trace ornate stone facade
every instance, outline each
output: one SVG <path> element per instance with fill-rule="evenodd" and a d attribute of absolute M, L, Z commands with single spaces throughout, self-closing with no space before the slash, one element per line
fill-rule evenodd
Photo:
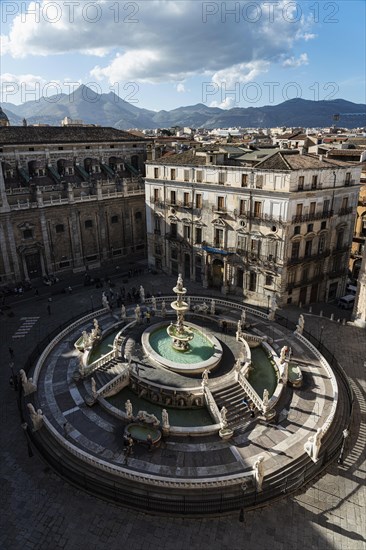
<path fill-rule="evenodd" d="M 0 264 L 0 284 L 36 278 L 69 271 L 75 272 L 105 265 L 109 262 L 127 260 L 132 262 L 146 255 L 146 232 L 143 176 L 147 142 L 128 133 L 110 128 L 87 127 L 74 128 L 62 127 L 1 127 L 0 132 L 0 241 L 1 245 Z"/>

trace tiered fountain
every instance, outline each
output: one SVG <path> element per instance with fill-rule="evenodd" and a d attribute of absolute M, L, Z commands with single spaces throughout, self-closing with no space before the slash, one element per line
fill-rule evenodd
<path fill-rule="evenodd" d="M 211 370 L 219 365 L 223 351 L 219 341 L 209 330 L 202 331 L 196 324 L 185 322 L 184 315 L 189 311 L 189 305 L 183 299 L 187 291 L 183 284 L 182 274 L 179 274 L 177 283 L 173 290 L 177 297 L 171 304 L 171 308 L 176 314 L 176 323 L 170 323 L 164 322 L 155 324 L 144 331 L 141 337 L 142 345 L 145 353 L 151 360 L 168 369 L 183 374 L 194 374 L 201 373 L 206 369 Z"/>
<path fill-rule="evenodd" d="M 167 328 L 167 332 L 172 341 L 172 345 L 174 349 L 185 352 L 190 350 L 189 342 L 194 338 L 194 334 L 191 328 L 184 324 L 184 315 L 189 309 L 189 304 L 183 301 L 183 297 L 187 291 L 183 286 L 183 280 L 181 274 L 178 275 L 177 285 L 173 288 L 173 292 L 177 295 L 177 299 L 170 304 L 172 308 L 177 314 L 177 321 L 174 325 L 172 322 Z"/>

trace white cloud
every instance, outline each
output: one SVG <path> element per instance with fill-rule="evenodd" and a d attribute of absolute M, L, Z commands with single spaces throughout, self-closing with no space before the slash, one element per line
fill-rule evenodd
<path fill-rule="evenodd" d="M 186 91 L 184 83 L 179 83 L 176 85 L 176 89 L 178 93 L 185 93 Z"/>
<path fill-rule="evenodd" d="M 308 57 L 306 53 L 302 53 L 297 59 L 293 56 L 284 60 L 282 64 L 285 67 L 295 68 L 299 67 L 303 65 L 308 65 L 309 61 Z"/>
<path fill-rule="evenodd" d="M 192 76 L 206 74 L 216 83 L 226 79 L 229 85 L 236 82 L 246 82 L 269 68 L 270 64 L 288 56 L 287 66 L 291 66 L 291 48 L 300 37 L 310 36 L 308 23 L 301 20 L 291 22 L 292 15 L 295 11 L 295 4 L 280 0 L 272 21 L 269 4 L 266 0 L 250 3 L 258 6 L 259 19 L 254 23 L 250 20 L 253 14 L 244 10 L 248 2 L 237 2 L 232 5 L 238 8 L 238 19 L 229 13 L 225 2 L 215 3 L 181 0 L 154 0 L 127 3 L 98 0 L 91 2 L 64 2 L 60 0 L 43 0 L 29 3 L 29 10 L 38 10 L 38 20 L 31 11 L 17 15 L 11 23 L 9 33 L 3 37 L 3 52 L 15 58 L 76 53 L 97 56 L 107 60 L 93 67 L 90 72 L 91 76 L 113 84 L 118 81 L 136 81 L 149 83 L 172 82 L 179 83 Z M 285 8 L 287 18 L 280 16 Z"/>

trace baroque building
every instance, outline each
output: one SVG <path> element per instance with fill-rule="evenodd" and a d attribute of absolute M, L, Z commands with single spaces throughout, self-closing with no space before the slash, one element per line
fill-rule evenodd
<path fill-rule="evenodd" d="M 255 304 L 268 307 L 275 299 L 278 304 L 291 303 L 304 305 L 313 302 L 331 300 L 343 295 L 347 280 L 349 259 L 359 190 L 360 166 L 300 153 L 296 151 L 276 150 L 254 165 L 245 164 L 245 156 L 230 156 L 218 147 L 212 146 L 199 150 L 191 150 L 147 162 L 145 183 L 146 193 L 148 256 L 149 265 L 171 274 L 183 273 L 185 278 L 201 282 L 206 287 L 220 288 L 224 294 L 234 293 Z"/>
<path fill-rule="evenodd" d="M 144 165 L 148 140 L 111 128 L 87 127 L 17 127 L 5 126 L 0 128 L 0 283 L 14 282 L 70 271 L 77 272 L 107 264 L 113 260 L 133 262 L 146 256 L 146 240 L 144 182 Z"/>

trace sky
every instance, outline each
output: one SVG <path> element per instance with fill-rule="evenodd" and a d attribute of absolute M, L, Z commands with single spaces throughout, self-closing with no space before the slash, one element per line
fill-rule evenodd
<path fill-rule="evenodd" d="M 295 97 L 314 100 L 344 99 L 357 103 L 366 103 L 365 22 L 366 2 L 362 0 L 319 1 L 261 0 L 252 1 L 146 0 L 142 1 L 94 0 L 40 0 L 35 2 L 0 0 L 1 66 L 0 101 L 18 104 L 44 97 L 53 98 L 62 93 L 69 94 L 82 83 L 99 93 L 113 92 L 137 107 L 158 111 L 202 103 L 207 106 L 225 108 L 274 105 Z"/>

